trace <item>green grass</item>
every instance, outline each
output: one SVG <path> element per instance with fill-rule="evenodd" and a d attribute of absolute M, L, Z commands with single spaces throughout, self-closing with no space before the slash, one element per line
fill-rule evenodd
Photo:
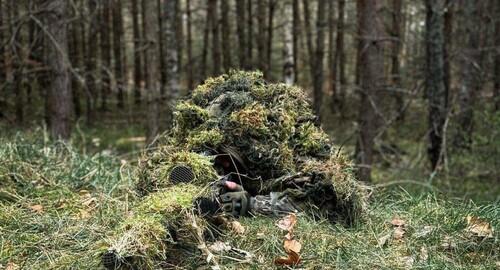
<path fill-rule="evenodd" d="M 139 131 L 131 129 L 123 133 L 104 132 L 100 129 L 82 131 L 68 144 L 50 142 L 43 131 L 26 132 L 17 134 L 2 134 L 0 141 L 0 268 L 17 266 L 22 269 L 99 269 L 104 240 L 124 220 L 136 201 L 132 189 L 134 164 L 139 146 L 134 143 L 121 149 L 113 142 L 140 135 Z M 403 170 L 381 166 L 374 172 L 377 184 L 366 219 L 349 228 L 299 215 L 294 235 L 302 244 L 301 258 L 303 262 L 296 268 L 318 269 L 498 269 L 500 262 L 499 244 L 500 206 L 493 176 L 480 174 L 495 160 L 491 157 L 463 156 L 450 162 L 451 173 L 439 175 L 430 181 L 424 164 Z M 244 250 L 253 256 L 243 264 L 241 255 L 231 252 L 216 255 L 223 269 L 268 269 L 274 267 L 274 259 L 285 254 L 283 247 L 284 232 L 275 226 L 276 219 L 259 217 L 239 219 L 246 231 L 243 235 L 226 231 L 220 240 L 235 248 Z M 482 239 L 467 232 L 467 216 L 478 217 L 488 222 L 495 230 L 492 238 Z M 204 259 L 201 253 L 187 250 L 177 260 L 181 267 L 190 269 L 195 265 L 203 264 Z M 390 222 L 395 216 L 406 222 L 404 238 L 398 240 L 391 238 L 394 228 Z M 401 145 L 409 152 L 408 160 L 422 151 L 420 146 L 401 140 Z M 420 183 L 406 183 L 403 188 L 395 183 L 382 188 L 382 184 L 405 179 Z M 455 166 L 462 166 L 466 177 L 460 178 Z M 102 145 L 92 145 L 92 138 L 101 138 Z M 490 155 L 493 150 L 481 145 L 480 149 Z M 384 246 L 378 242 L 386 237 Z M 479 158 L 483 164 L 474 163 Z"/>

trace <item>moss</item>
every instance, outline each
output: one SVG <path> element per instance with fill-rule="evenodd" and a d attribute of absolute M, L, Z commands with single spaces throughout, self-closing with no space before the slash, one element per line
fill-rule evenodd
<path fill-rule="evenodd" d="M 139 269 L 156 269 L 161 262 L 165 260 L 168 250 L 177 240 L 181 233 L 179 232 L 184 232 L 185 237 L 189 238 L 189 232 L 184 230 L 187 225 L 187 217 L 195 199 L 204 193 L 204 189 L 192 184 L 179 184 L 166 190 L 153 193 L 147 196 L 142 200 L 131 211 L 132 215 L 125 219 L 125 221 L 117 227 L 109 237 L 105 239 L 102 249 L 103 252 L 112 252 L 117 255 L 120 260 L 129 262 Z M 175 232 L 175 236 L 171 234 Z"/>
<path fill-rule="evenodd" d="M 187 101 L 182 102 L 178 103 L 173 113 L 174 117 L 174 130 L 181 134 L 185 134 L 185 132 L 193 129 L 200 125 L 208 120 L 208 111 L 192 103 Z"/>
<path fill-rule="evenodd" d="M 219 178 L 213 166 L 213 158 L 199 153 L 182 150 L 178 150 L 178 148 L 165 146 L 151 153 L 147 153 L 140 161 L 136 186 L 139 193 L 143 195 L 171 186 L 168 177 L 172 169 L 179 165 L 184 165 L 190 167 L 193 171 L 195 177 L 194 182 L 201 185 L 217 180 Z"/>
<path fill-rule="evenodd" d="M 335 155 L 331 155 L 328 160 L 310 159 L 304 162 L 299 168 L 301 173 L 306 175 L 311 174 L 315 175 L 321 181 L 320 184 L 327 188 L 331 188 L 331 192 L 335 194 L 337 211 L 336 218 L 343 220 L 349 223 L 361 218 L 365 215 L 368 204 L 369 187 L 359 182 L 354 176 L 354 164 L 342 154 L 340 153 Z"/>
<path fill-rule="evenodd" d="M 194 150 L 198 149 L 202 149 L 206 147 L 211 147 L 215 148 L 221 144 L 224 140 L 224 136 L 219 129 L 212 129 L 208 130 L 195 131 L 190 133 L 186 140 L 188 148 Z"/>
<path fill-rule="evenodd" d="M 329 154 L 330 149 L 330 145 L 328 135 L 319 128 L 315 126 L 311 123 L 306 123 L 299 126 L 296 134 L 295 141 L 295 146 L 297 151 L 303 155 L 313 155 L 311 156 Z"/>
<path fill-rule="evenodd" d="M 198 86 L 194 89 L 192 94 L 192 98 L 195 103 L 196 104 L 202 106 L 207 105 L 209 101 L 208 97 L 209 95 L 213 90 L 215 86 L 220 84 L 224 82 L 226 78 L 224 77 L 226 76 L 217 76 L 219 77 L 207 78 L 204 82 L 204 83 Z"/>
<path fill-rule="evenodd" d="M 230 115 L 230 120 L 234 127 L 234 131 L 233 132 L 239 135 L 248 135 L 246 134 L 257 136 L 269 133 L 268 123 L 267 120 L 268 110 L 263 106 L 259 104 L 255 103 L 248 106 L 241 110 L 234 112 Z"/>
<path fill-rule="evenodd" d="M 150 214 L 170 214 L 191 208 L 194 200 L 196 197 L 200 196 L 203 191 L 201 187 L 190 184 L 179 184 L 169 188 L 168 190 L 156 192 L 145 197 L 135 209 L 135 211 L 141 213 L 141 215 Z"/>

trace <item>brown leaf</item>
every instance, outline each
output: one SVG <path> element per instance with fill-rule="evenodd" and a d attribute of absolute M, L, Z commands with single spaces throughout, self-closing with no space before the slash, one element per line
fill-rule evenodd
<path fill-rule="evenodd" d="M 6 266 L 5 270 L 17 270 L 21 268 L 16 264 L 12 262 L 8 262 Z"/>
<path fill-rule="evenodd" d="M 91 214 L 87 211 L 83 209 L 80 209 L 78 216 L 79 219 L 84 220 L 82 219 L 87 219 L 91 217 Z"/>
<path fill-rule="evenodd" d="M 391 220 L 391 224 L 394 226 L 398 227 L 402 227 L 406 225 L 406 222 L 403 220 L 399 218 L 395 217 Z"/>
<path fill-rule="evenodd" d="M 284 248 L 287 253 L 294 252 L 298 254 L 299 252 L 300 254 L 301 246 L 302 248 L 301 243 L 296 240 L 285 240 L 284 243 Z"/>
<path fill-rule="evenodd" d="M 41 205 L 38 204 L 36 205 L 29 206 L 30 209 L 37 213 L 43 213 L 44 211 L 44 207 Z"/>
<path fill-rule="evenodd" d="M 288 252 L 288 257 L 282 257 L 275 259 L 274 263 L 277 265 L 296 265 L 300 263 L 300 256 L 299 254 L 292 251 L 289 254 Z"/>
<path fill-rule="evenodd" d="M 493 229 L 491 225 L 486 221 L 474 216 L 467 216 L 467 226 L 465 230 L 470 233 L 476 236 L 483 238 L 492 238 L 493 236 Z"/>
<path fill-rule="evenodd" d="M 400 240 L 404 237 L 405 231 L 402 227 L 396 227 L 393 232 L 393 238 L 396 240 Z"/>
<path fill-rule="evenodd" d="M 276 224 L 277 227 L 281 229 L 289 232 L 292 231 L 297 221 L 297 219 L 296 215 L 292 213 L 279 220 Z"/>
<path fill-rule="evenodd" d="M 229 224 L 230 229 L 235 233 L 238 234 L 244 234 L 246 230 L 245 227 L 242 226 L 240 222 L 236 221 L 231 221 Z"/>

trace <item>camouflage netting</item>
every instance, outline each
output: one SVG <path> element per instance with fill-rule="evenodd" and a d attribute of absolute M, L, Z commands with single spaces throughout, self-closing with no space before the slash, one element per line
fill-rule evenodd
<path fill-rule="evenodd" d="M 183 164 L 192 167 L 195 175 L 195 184 L 201 186 L 218 179 L 217 173 L 213 166 L 214 159 L 219 155 L 236 153 L 244 165 L 246 174 L 254 180 L 244 186 L 253 194 L 265 194 L 271 191 L 285 191 L 294 197 L 316 206 L 314 208 L 328 211 L 328 218 L 338 221 L 353 221 L 365 208 L 367 191 L 353 176 L 353 165 L 330 142 L 328 136 L 315 123 L 316 118 L 311 109 L 305 94 L 300 88 L 283 84 L 271 84 L 266 82 L 260 72 L 234 71 L 226 75 L 208 79 L 194 90 L 191 97 L 178 103 L 174 111 L 174 122 L 172 130 L 157 141 L 156 148 L 148 153 L 140 160 L 137 187 L 139 193 L 143 195 L 171 186 L 167 176 L 175 165 Z"/>

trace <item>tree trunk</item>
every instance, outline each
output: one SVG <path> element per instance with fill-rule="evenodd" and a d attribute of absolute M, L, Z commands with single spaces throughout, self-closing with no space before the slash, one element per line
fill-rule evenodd
<path fill-rule="evenodd" d="M 24 56 L 23 45 L 24 41 L 22 31 L 23 29 L 22 24 L 15 23 L 20 19 L 19 11 L 20 5 L 14 2 L 16 1 L 11 1 L 9 9 L 10 9 L 10 35 L 13 42 L 10 44 L 11 52 L 11 61 L 12 82 L 8 84 L 13 88 L 15 95 L 15 112 L 17 124 L 23 124 L 24 120 L 24 110 L 25 88 L 23 72 L 25 68 L 23 62 Z"/>
<path fill-rule="evenodd" d="M 35 22 L 30 21 L 28 24 L 28 46 L 26 54 L 26 58 L 29 59 L 30 64 L 28 64 L 31 69 L 35 66 L 31 60 L 34 60 L 34 54 L 33 52 L 38 48 L 34 48 L 33 44 L 34 45 L 36 41 L 36 30 L 37 26 Z M 26 104 L 29 108 L 33 107 L 32 99 L 33 95 L 33 90 L 37 82 L 37 77 L 35 73 L 30 72 L 25 76 L 23 76 L 27 82 L 26 85 Z M 36 9 L 35 1 L 31 0 L 26 2 L 26 7 L 28 11 Z M 1 81 L 1 74 L 0 79 Z M 0 43 L 1 45 L 1 40 Z"/>
<path fill-rule="evenodd" d="M 203 41 L 202 58 L 200 70 L 201 75 L 201 79 L 204 80 L 208 74 L 207 69 L 208 69 L 207 62 L 208 53 L 209 45 L 209 37 L 211 26 L 213 22 L 212 14 L 213 12 L 213 6 L 210 2 L 210 0 L 207 3 L 206 12 L 205 25 L 203 37 Z"/>
<path fill-rule="evenodd" d="M 108 110 L 107 105 L 108 97 L 111 92 L 111 45 L 110 24 L 110 20 L 111 0 L 101 0 L 102 8 L 102 12 L 100 25 L 101 31 L 101 46 L 102 68 L 101 106 L 100 110 L 104 111 Z"/>
<path fill-rule="evenodd" d="M 337 82 L 335 85 L 335 90 L 336 96 L 333 96 L 335 102 L 331 103 L 336 104 L 339 106 L 343 106 L 345 99 L 345 92 L 344 88 L 347 82 L 345 71 L 346 67 L 346 60 L 344 46 L 344 37 L 345 29 L 344 31 L 345 19 L 345 0 L 339 0 L 338 5 L 337 34 L 336 41 L 335 57 L 334 62 L 336 62 L 338 78 Z"/>
<path fill-rule="evenodd" d="M 190 92 L 194 87 L 194 73 L 193 69 L 194 65 L 192 51 L 192 43 L 193 45 L 192 38 L 192 23 L 191 0 L 186 0 L 186 12 L 187 34 L 187 38 L 186 42 L 187 50 L 187 64 L 186 68 L 187 74 L 187 78 L 188 88 Z"/>
<path fill-rule="evenodd" d="M 3 20 L 4 7 L 3 0 L 0 0 L 0 81 L 4 81 L 5 79 L 5 69 L 4 65 L 5 65 L 4 61 L 5 57 L 4 42 L 4 29 L 6 25 Z M 0 119 L 3 112 L 2 108 L 3 109 L 1 101 L 0 102 Z"/>
<path fill-rule="evenodd" d="M 258 62 L 258 66 L 259 70 L 263 72 L 265 77 L 267 77 L 266 56 L 267 56 L 266 51 L 266 9 L 265 0 L 257 0 L 257 15 L 258 25 L 257 40 Z"/>
<path fill-rule="evenodd" d="M 3 20 L 4 7 L 3 0 L 0 0 L 0 79 L 1 83 L 6 81 L 5 60 L 4 39 L 4 28 L 6 25 Z M 3 99 L 6 97 L 0 97 L 0 120 L 4 118 L 5 117 L 6 105 L 6 101 Z"/>
<path fill-rule="evenodd" d="M 178 5 L 178 0 L 167 0 L 164 5 L 165 34 L 166 44 L 165 48 L 166 64 L 166 88 L 168 95 L 168 101 L 171 103 L 175 102 L 179 96 L 180 92 L 179 77 L 179 66 L 178 43 L 176 31 L 178 27 L 177 12 L 179 12 Z M 168 120 L 170 122 L 170 116 Z"/>
<path fill-rule="evenodd" d="M 165 101 L 166 96 L 166 92 L 167 70 L 167 66 L 165 54 L 165 50 L 167 45 L 165 42 L 165 25 L 164 12 L 162 9 L 167 2 L 172 0 L 157 0 L 157 8 L 158 6 L 157 15 L 159 28 L 158 37 L 159 54 L 160 70 L 160 82 L 161 102 Z"/>
<path fill-rule="evenodd" d="M 304 7 L 308 44 L 308 48 L 310 55 L 310 67 L 311 77 L 313 81 L 313 107 L 316 115 L 320 118 L 320 112 L 323 93 L 322 89 L 323 87 L 324 75 L 323 64 L 325 40 L 325 29 L 327 24 L 326 15 L 326 0 L 318 0 L 316 29 L 316 45 L 313 49 L 312 40 L 312 34 L 311 30 L 309 8 L 306 0 L 304 0 Z"/>
<path fill-rule="evenodd" d="M 335 30 L 335 23 L 334 0 L 328 0 L 328 56 L 328 60 L 329 80 L 328 78 L 329 84 L 329 89 L 332 96 L 332 112 L 336 111 L 337 103 L 336 105 L 337 97 L 337 85 L 336 87 L 337 81 L 337 71 L 338 59 L 336 58 L 337 54 L 335 52 L 334 36 Z"/>
<path fill-rule="evenodd" d="M 313 39 L 311 25 L 310 12 L 309 5 L 310 1 L 308 0 L 303 0 L 304 25 L 306 36 L 306 43 L 309 60 L 308 62 L 310 67 L 310 71 L 312 74 L 314 67 L 313 68 L 314 61 L 314 54 Z M 310 80 L 313 80 L 312 76 Z"/>
<path fill-rule="evenodd" d="M 446 107 L 448 107 L 448 98 L 451 91 L 451 55 L 453 44 L 454 31 L 453 29 L 454 1 L 450 0 L 445 0 L 445 4 L 446 10 L 444 14 L 444 71 L 445 95 L 447 98 L 446 103 Z"/>
<path fill-rule="evenodd" d="M 254 40 L 253 39 L 253 30 L 254 32 L 253 23 L 253 19 L 254 21 L 253 14 L 253 8 L 252 1 L 254 0 L 247 0 L 247 9 L 248 13 L 247 20 L 248 25 L 247 32 L 247 60 L 248 58 L 247 65 L 247 69 L 252 69 L 254 68 L 253 49 Z"/>
<path fill-rule="evenodd" d="M 496 53 L 494 59 L 494 92 L 493 90 L 494 105 L 495 111 L 500 111 L 500 18 L 500 2 L 496 1 L 496 10 L 495 37 L 495 41 Z"/>
<path fill-rule="evenodd" d="M 428 99 L 429 121 L 429 140 L 428 155 L 433 171 L 438 165 L 441 157 L 442 149 L 442 145 L 444 137 L 443 130 L 447 112 L 446 103 L 447 98 L 446 93 L 444 67 L 444 34 L 443 30 L 444 26 L 443 12 L 444 4 L 444 0 L 426 0 L 426 8 L 427 12 L 426 19 L 426 34 L 425 38 L 427 51 L 426 56 L 426 95 Z"/>
<path fill-rule="evenodd" d="M 274 18 L 274 13 L 276 4 L 276 0 L 269 0 L 268 19 L 267 35 L 266 58 L 266 79 L 271 80 L 272 62 L 272 47 L 274 24 L 273 22 Z"/>
<path fill-rule="evenodd" d="M 48 42 L 48 64 L 52 74 L 52 80 L 50 88 L 48 90 L 48 97 L 50 124 L 50 129 L 52 137 L 56 139 L 69 139 L 71 132 L 71 122 L 72 102 L 71 83 L 69 71 L 67 25 L 66 26 L 67 15 L 67 1 L 63 0 L 51 0 L 46 2 L 45 10 L 47 11 L 47 31 L 51 38 Z"/>
<path fill-rule="evenodd" d="M 229 5 L 228 0 L 221 0 L 221 26 L 222 36 L 221 45 L 223 53 L 223 61 L 224 71 L 227 72 L 232 68 L 231 49 L 231 35 L 229 19 Z"/>
<path fill-rule="evenodd" d="M 404 119 L 404 96 L 402 91 L 401 82 L 400 64 L 401 44 L 403 44 L 403 38 L 401 34 L 402 16 L 402 0 L 392 0 L 392 36 L 395 40 L 392 42 L 391 63 L 391 73 L 392 87 L 395 91 L 394 94 L 396 102 L 396 108 L 398 115 L 398 120 L 403 121 Z"/>
<path fill-rule="evenodd" d="M 212 19 L 211 21 L 212 31 L 212 43 L 213 63 L 213 71 L 212 75 L 215 76 L 219 75 L 221 72 L 221 58 L 219 28 L 219 20 L 218 11 L 217 0 L 209 0 L 210 5 L 212 6 L 211 11 L 212 11 L 211 15 Z"/>
<path fill-rule="evenodd" d="M 114 64 L 114 71 L 115 83 L 117 95 L 117 104 L 118 108 L 123 109 L 125 105 L 124 104 L 124 90 L 125 84 L 124 67 L 125 61 L 122 47 L 123 43 L 123 32 L 124 32 L 123 28 L 122 9 L 121 0 L 113 0 L 113 8 L 112 12 L 113 22 L 113 42 Z"/>
<path fill-rule="evenodd" d="M 147 69 L 148 63 L 146 63 L 146 51 L 145 49 L 147 45 L 146 32 L 147 31 L 146 26 L 146 16 L 147 18 L 146 9 L 146 3 L 144 3 L 148 0 L 138 0 L 140 1 L 141 9 L 141 23 L 142 27 L 141 32 L 142 33 L 141 38 L 141 47 L 142 67 L 141 65 L 142 71 L 142 75 L 143 83 L 141 86 L 142 90 L 146 91 L 145 90 L 146 80 Z M 147 93 L 143 91 L 143 94 L 146 94 L 146 96 L 142 98 L 147 102 Z"/>
<path fill-rule="evenodd" d="M 71 34 L 72 46 L 69 47 L 70 51 L 70 55 L 71 63 L 73 69 L 78 74 L 72 74 L 71 78 L 72 78 L 71 84 L 73 88 L 72 87 L 73 106 L 76 120 L 80 118 L 82 114 L 82 110 L 80 100 L 80 96 L 83 89 L 79 79 L 80 74 L 83 69 L 83 52 L 82 41 L 84 38 L 82 29 L 79 21 L 83 18 L 77 13 L 72 15 L 77 19 L 71 24 Z"/>
<path fill-rule="evenodd" d="M 183 56 L 183 52 L 184 44 L 183 45 L 184 36 L 182 24 L 183 20 L 182 18 L 183 16 L 182 11 L 181 2 L 182 1 L 178 0 L 176 1 L 175 10 L 176 15 L 175 20 L 175 25 L 179 26 L 175 28 L 175 32 L 177 43 L 178 66 L 179 79 L 182 69 L 183 65 L 182 63 L 183 59 L 182 54 Z"/>
<path fill-rule="evenodd" d="M 464 11 L 463 36 L 466 37 L 466 43 L 460 58 L 460 68 L 462 81 L 459 88 L 458 94 L 458 98 L 460 110 L 458 116 L 458 121 L 460 129 L 455 142 L 458 147 L 469 148 L 472 142 L 473 122 L 473 108 L 480 80 L 480 51 L 478 50 L 479 46 L 479 32 L 477 28 L 479 23 L 479 16 L 477 8 L 478 3 L 474 1 L 464 1 Z"/>
<path fill-rule="evenodd" d="M 158 33 L 159 29 L 157 12 L 160 7 L 157 6 L 157 1 L 148 1 L 144 0 L 143 2 L 144 14 L 147 14 L 144 19 L 145 24 L 144 27 L 144 34 L 146 42 L 145 52 L 146 76 L 146 85 L 148 109 L 147 116 L 147 142 L 151 143 L 159 132 L 159 118 L 160 89 L 160 79 L 159 64 L 157 60 L 159 56 L 159 50 Z"/>
<path fill-rule="evenodd" d="M 139 25 L 139 9 L 138 0 L 132 0 L 132 8 L 131 8 L 133 28 L 133 47 L 134 69 L 134 103 L 138 106 L 141 102 L 141 83 L 143 79 L 142 76 L 142 60 L 141 53 L 139 52 L 141 45 L 141 33 Z"/>
<path fill-rule="evenodd" d="M 293 2 L 293 67 L 294 79 L 294 83 L 298 81 L 299 73 L 298 67 L 299 55 L 299 44 L 300 28 L 301 23 L 300 20 L 300 13 L 299 0 L 292 0 Z"/>
<path fill-rule="evenodd" d="M 94 29 L 98 29 L 98 4 L 97 0 L 90 0 L 87 2 L 88 6 L 88 10 L 89 14 L 88 18 L 90 23 L 89 26 L 89 34 L 87 35 L 88 53 L 86 60 L 86 84 L 87 92 L 86 104 L 87 116 L 87 123 L 92 124 L 95 119 L 95 110 L 97 106 L 97 83 L 96 85 L 97 77 L 97 60 L 98 40 L 96 40 L 96 36 L 90 34 Z"/>
<path fill-rule="evenodd" d="M 284 34 L 283 41 L 283 54 L 284 58 L 283 71 L 283 78 L 284 82 L 288 85 L 292 85 L 295 81 L 294 64 L 294 38 L 293 9 L 293 3 L 290 1 L 285 1 L 283 8 L 284 25 L 283 34 Z"/>
<path fill-rule="evenodd" d="M 373 162 L 373 156 L 374 140 L 380 126 L 381 119 L 380 110 L 381 101 L 380 96 L 385 85 L 383 73 L 384 67 L 383 40 L 380 19 L 378 13 L 383 0 L 358 0 L 359 25 L 360 39 L 362 51 L 359 54 L 360 59 L 359 63 L 361 98 L 359 117 L 359 135 L 356 147 L 356 152 L 357 162 L 359 166 L 359 176 L 361 180 L 367 182 L 371 181 L 371 166 Z"/>
<path fill-rule="evenodd" d="M 239 49 L 238 52 L 239 62 L 239 66 L 242 70 L 248 68 L 247 57 L 247 50 L 246 45 L 247 45 L 245 29 L 246 18 L 245 14 L 246 9 L 245 0 L 236 0 L 236 15 L 235 20 L 236 18 L 237 33 Z M 250 1 L 252 0 L 247 0 Z"/>

